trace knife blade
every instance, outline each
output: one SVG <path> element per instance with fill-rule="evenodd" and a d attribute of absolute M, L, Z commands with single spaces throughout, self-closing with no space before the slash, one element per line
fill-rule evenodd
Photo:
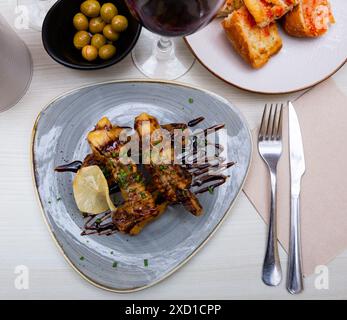
<path fill-rule="evenodd" d="M 301 131 L 299 123 L 296 112 L 291 101 L 288 105 L 289 109 L 289 137 L 290 159 L 291 186 L 291 191 L 292 195 L 299 195 L 300 191 L 301 178 L 305 171 L 305 165 L 304 152 Z"/>
<path fill-rule="evenodd" d="M 290 293 L 295 294 L 300 293 L 303 289 L 302 271 L 301 252 L 300 219 L 300 199 L 301 179 L 305 171 L 305 165 L 304 150 L 299 122 L 296 112 L 291 102 L 288 103 L 289 113 L 289 150 L 290 166 L 291 188 L 291 207 L 290 230 L 289 255 L 288 260 L 287 289 Z"/>

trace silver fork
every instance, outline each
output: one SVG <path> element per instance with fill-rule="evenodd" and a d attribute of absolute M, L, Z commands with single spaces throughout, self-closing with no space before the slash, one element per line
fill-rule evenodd
<path fill-rule="evenodd" d="M 277 173 L 277 165 L 282 153 L 282 120 L 283 104 L 279 105 L 279 104 L 269 106 L 266 104 L 264 109 L 261 126 L 258 137 L 258 149 L 261 156 L 268 167 L 270 173 L 271 189 L 270 217 L 266 252 L 263 264 L 262 279 L 264 283 L 270 286 L 276 286 L 281 282 L 282 276 L 282 272 L 279 258 L 277 240 L 277 207 L 276 203 Z"/>

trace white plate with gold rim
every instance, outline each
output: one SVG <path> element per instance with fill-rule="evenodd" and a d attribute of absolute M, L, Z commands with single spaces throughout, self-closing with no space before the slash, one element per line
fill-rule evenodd
<path fill-rule="evenodd" d="M 347 9 L 346 0 L 330 0 L 336 22 L 324 36 L 316 39 L 301 39 L 288 36 L 282 29 L 279 23 L 278 27 L 283 41 L 283 49 L 269 61 L 265 66 L 258 70 L 252 69 L 235 51 L 226 37 L 225 33 L 220 24 L 222 20 L 216 19 L 203 29 L 196 33 L 185 38 L 189 47 L 201 64 L 217 77 L 239 88 L 254 92 L 270 94 L 287 93 L 305 89 L 317 84 L 334 74 L 347 61 Z"/>

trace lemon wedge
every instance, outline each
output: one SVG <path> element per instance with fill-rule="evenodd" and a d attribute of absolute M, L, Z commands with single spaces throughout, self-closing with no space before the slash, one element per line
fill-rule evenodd
<path fill-rule="evenodd" d="M 109 188 L 105 177 L 102 171 L 99 167 L 94 165 L 95 166 L 84 167 L 79 170 L 76 175 L 73 182 L 73 192 L 76 203 L 79 210 L 84 213 L 93 214 L 98 214 L 105 211 L 110 210 L 114 211 L 116 208 L 111 199 L 109 193 Z"/>

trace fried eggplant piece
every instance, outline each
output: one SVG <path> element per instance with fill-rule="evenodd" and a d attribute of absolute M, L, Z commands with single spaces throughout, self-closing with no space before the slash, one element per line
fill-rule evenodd
<path fill-rule="evenodd" d="M 81 168 L 95 165 L 99 166 L 108 182 L 109 187 L 114 187 L 116 184 L 116 182 L 113 175 L 112 174 L 112 168 L 108 161 L 106 161 L 106 158 L 97 153 L 91 153 L 86 156 L 82 163 Z"/>
<path fill-rule="evenodd" d="M 174 163 L 174 151 L 171 145 L 171 138 L 170 141 L 170 146 L 163 146 L 160 156 L 163 159 L 169 160 L 169 164 L 158 164 L 151 156 L 151 163 L 145 166 L 152 178 L 152 182 L 165 199 L 171 203 L 182 203 L 185 208 L 194 215 L 201 215 L 203 210 L 201 205 L 196 197 L 189 189 L 192 179 L 191 175 L 186 169 L 179 165 Z M 150 139 L 150 147 L 152 153 L 154 148 L 159 142 L 163 142 L 162 138 L 156 136 L 156 132 L 160 132 L 161 127 L 157 119 L 154 117 L 145 113 L 143 113 L 136 117 L 134 127 L 141 139 Z"/>
<path fill-rule="evenodd" d="M 123 163 L 120 159 L 121 148 L 126 144 L 127 140 L 123 142 L 119 138 L 124 129 L 113 125 L 107 118 L 102 118 L 97 124 L 94 130 L 89 133 L 87 139 L 97 159 L 102 159 L 102 163 L 107 163 L 107 168 L 109 168 L 114 179 L 118 183 L 124 202 L 116 211 L 112 212 L 112 220 L 118 230 L 124 233 L 130 233 L 133 228 L 137 226 L 141 229 L 140 225 L 155 218 L 160 213 L 151 194 L 146 188 L 142 174 L 138 172 L 136 164 L 129 160 L 129 163 Z"/>

